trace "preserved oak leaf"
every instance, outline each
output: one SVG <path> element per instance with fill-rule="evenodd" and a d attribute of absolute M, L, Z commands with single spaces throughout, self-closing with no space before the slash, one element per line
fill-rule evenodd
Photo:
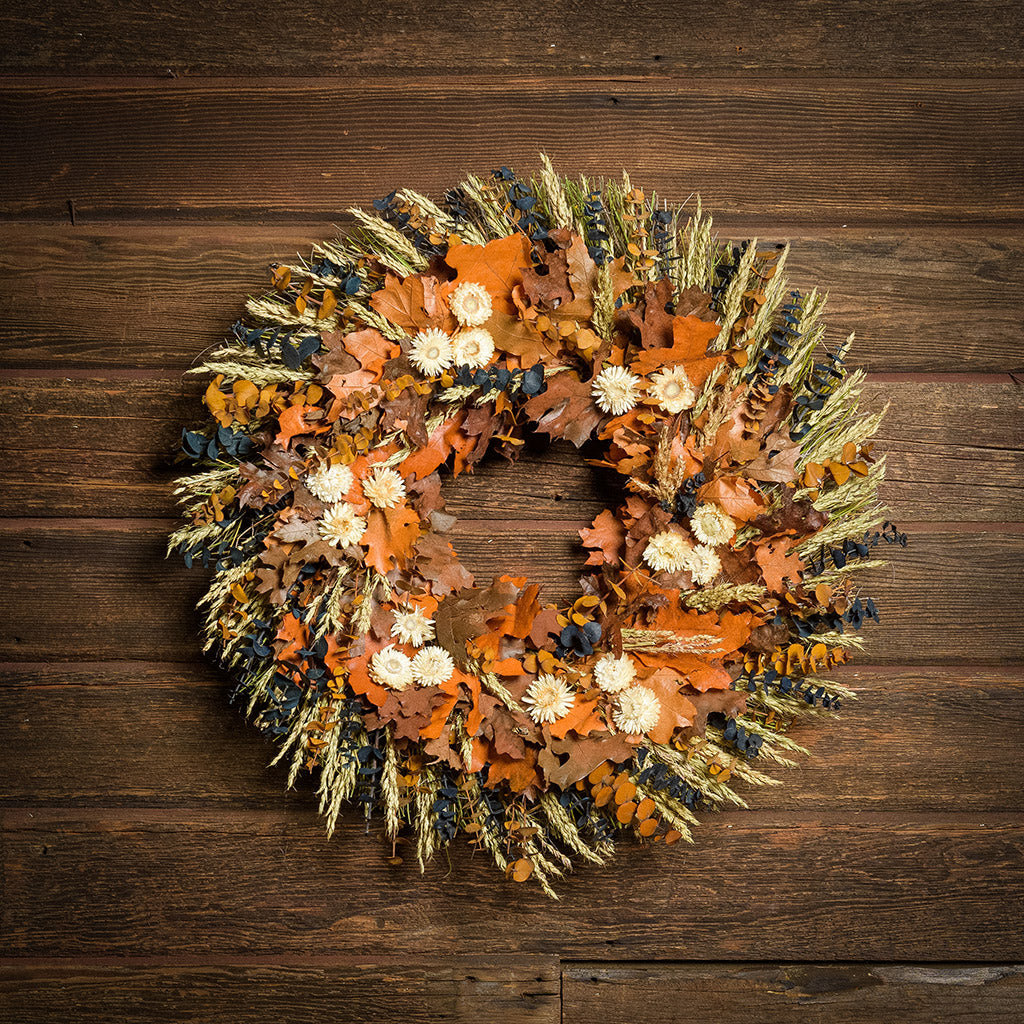
<path fill-rule="evenodd" d="M 432 473 L 441 466 L 458 446 L 461 428 L 467 413 L 461 410 L 453 416 L 443 421 L 436 427 L 425 445 L 407 457 L 397 468 L 404 477 L 413 477 L 420 480 Z M 469 439 L 462 437 L 463 444 L 469 445 Z"/>
<path fill-rule="evenodd" d="M 645 285 L 642 307 L 628 311 L 627 316 L 630 322 L 639 330 L 642 349 L 661 349 L 671 347 L 673 340 L 673 330 L 674 314 L 667 311 L 667 306 L 672 302 L 672 283 L 664 278 L 656 282 Z"/>
<path fill-rule="evenodd" d="M 765 500 L 755 484 L 738 477 L 717 477 L 698 489 L 697 496 L 700 501 L 718 505 L 728 516 L 739 522 L 748 522 L 761 515 L 765 507 Z"/>
<path fill-rule="evenodd" d="M 585 738 L 558 739 L 551 737 L 537 755 L 537 763 L 549 784 L 565 789 L 587 776 L 597 767 L 607 761 L 613 764 L 619 764 L 631 760 L 635 751 L 635 739 L 632 743 L 623 733 L 593 733 Z"/>
<path fill-rule="evenodd" d="M 564 438 L 580 448 L 604 417 L 592 398 L 590 382 L 581 381 L 575 371 L 570 370 L 558 373 L 549 378 L 547 388 L 544 392 L 529 399 L 524 406 L 526 413 L 535 422 L 537 431 L 549 434 L 552 438 Z"/>
<path fill-rule="evenodd" d="M 697 709 L 690 699 L 681 692 L 681 681 L 677 672 L 670 668 L 662 668 L 638 683 L 655 692 L 660 704 L 660 714 L 656 726 L 647 733 L 652 741 L 658 743 L 668 743 L 677 731 L 691 726 L 697 717 Z"/>
<path fill-rule="evenodd" d="M 449 247 L 445 260 L 450 267 L 456 271 L 456 279 L 443 287 L 448 294 L 463 282 L 474 282 L 486 288 L 495 306 L 511 316 L 515 311 L 511 298 L 513 287 L 523 284 L 523 271 L 532 266 L 529 241 L 525 234 L 517 232 L 506 237 L 493 240 L 482 246 L 458 242 Z"/>
<path fill-rule="evenodd" d="M 548 253 L 545 249 L 541 254 L 539 265 L 523 270 L 523 292 L 533 305 L 540 305 L 551 311 L 560 311 L 565 304 L 570 303 L 573 298 L 573 292 L 570 286 L 565 250 L 558 250 Z"/>
<path fill-rule="evenodd" d="M 387 509 L 370 508 L 367 518 L 367 526 L 360 543 L 367 551 L 366 563 L 385 576 L 395 565 L 403 566 L 411 555 L 420 530 L 420 518 L 407 504 Z"/>
<path fill-rule="evenodd" d="M 416 275 L 410 275 L 403 279 L 389 271 L 385 277 L 385 285 L 370 296 L 369 303 L 372 309 L 411 334 L 430 326 L 430 317 L 425 308 L 424 284 L 421 278 Z"/>
<path fill-rule="evenodd" d="M 385 363 L 398 354 L 400 350 L 399 344 L 386 338 L 375 328 L 370 327 L 350 332 L 343 337 L 343 346 L 358 362 L 361 367 L 374 375 L 374 383 L 381 379 Z"/>
<path fill-rule="evenodd" d="M 607 731 L 607 725 L 600 713 L 600 706 L 601 702 L 595 699 L 585 699 L 581 695 L 577 695 L 573 706 L 566 715 L 547 727 L 552 736 L 558 739 L 564 739 L 570 731 L 582 737 L 597 731 Z"/>
<path fill-rule="evenodd" d="M 322 418 L 324 411 L 317 406 L 299 404 L 288 406 L 278 417 L 279 430 L 275 439 L 276 443 L 286 447 L 295 437 L 308 435 L 326 430 L 330 424 L 309 419 L 314 412 L 318 418 Z"/>
<path fill-rule="evenodd" d="M 605 563 L 616 564 L 622 556 L 625 538 L 625 526 L 609 509 L 605 509 L 594 519 L 592 528 L 582 528 L 578 531 L 584 547 L 591 550 L 585 565 L 600 565 Z"/>
<path fill-rule="evenodd" d="M 439 598 L 456 591 L 471 588 L 474 582 L 473 576 L 458 560 L 452 544 L 442 536 L 436 533 L 427 533 L 416 545 L 416 572 L 431 584 L 431 592 Z"/>
<path fill-rule="evenodd" d="M 758 545 L 756 551 L 756 559 L 761 568 L 765 584 L 771 592 L 780 594 L 788 590 L 785 581 L 788 578 L 794 586 L 800 584 L 804 563 L 797 552 L 791 550 L 792 540 L 788 537 L 780 537 L 779 539 Z"/>
<path fill-rule="evenodd" d="M 707 354 L 707 345 L 719 334 L 719 326 L 694 316 L 674 316 L 672 323 L 672 333 L 673 341 L 671 347 L 648 349 L 639 353 L 630 365 L 634 373 L 647 375 L 663 368 L 679 365 L 683 366 L 692 386 L 697 389 L 701 388 L 710 374 L 725 358 L 725 353 Z"/>
<path fill-rule="evenodd" d="M 520 318 L 500 309 L 496 309 L 483 327 L 491 334 L 497 349 L 517 357 L 523 366 L 531 366 L 538 362 L 549 361 L 557 354 L 558 344 L 548 339 Z"/>
<path fill-rule="evenodd" d="M 798 476 L 796 463 L 800 455 L 800 444 L 780 434 L 776 433 L 765 439 L 761 454 L 743 467 L 744 474 L 752 479 L 771 482 L 787 483 L 795 480 Z"/>
<path fill-rule="evenodd" d="M 488 620 L 503 616 L 506 608 L 516 600 L 520 589 L 514 583 L 497 581 L 488 588 L 464 589 L 449 595 L 439 604 L 435 617 L 437 643 L 446 649 L 457 661 L 466 659 L 466 643 L 488 632 Z"/>

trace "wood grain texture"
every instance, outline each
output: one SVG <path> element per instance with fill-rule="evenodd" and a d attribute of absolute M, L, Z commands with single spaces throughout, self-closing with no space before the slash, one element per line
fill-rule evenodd
<path fill-rule="evenodd" d="M 505 957 L 500 960 L 422 958 L 416 963 L 375 963 L 370 956 L 336 963 L 306 956 L 245 963 L 174 965 L 123 963 L 0 965 L 0 1019 L 21 1024 L 39 1024 L 60 1019 L 85 1024 L 135 1020 L 158 1024 L 187 1021 L 197 1024 L 254 1024 L 272 1021 L 284 1023 L 324 1019 L 343 1024 L 378 1020 L 401 1020 L 410 1024 L 473 1024 L 496 1019 L 514 1024 L 557 1024 L 560 1020 L 560 967 L 555 957 Z"/>
<path fill-rule="evenodd" d="M 727 1024 L 754 1019 L 779 1024 L 831 1024 L 836 1021 L 846 1024 L 971 1024 L 979 1020 L 1010 1024 L 1019 1021 L 1024 998 L 1024 964 L 926 966 L 897 964 L 844 964 L 804 963 L 777 965 L 749 963 L 661 964 L 566 964 L 563 973 L 563 1021 L 600 1021 L 604 1024 L 634 1024 L 642 1002 L 644 1024 L 705 1024 L 710 1020 Z"/>
<path fill-rule="evenodd" d="M 0 805 L 10 807 L 146 807 L 273 810 L 285 805 L 308 809 L 316 804 L 308 777 L 286 792 L 286 766 L 266 767 L 276 749 L 242 718 L 242 708 L 229 706 L 230 679 L 207 664 L 120 663 L 5 666 L 0 729 Z M 784 783 L 777 787 L 739 787 L 756 811 L 821 812 L 869 810 L 913 813 L 1024 812 L 1024 670 L 941 666 L 891 668 L 853 665 L 834 673 L 859 693 L 859 700 L 846 702 L 840 717 L 800 723 L 790 735 L 812 752 L 793 769 L 765 768 Z"/>
<path fill-rule="evenodd" d="M 196 603 L 204 588 L 205 572 L 163 563 L 164 540 L 172 524 L 161 520 L 80 521 L 0 520 L 0 555 L 18 598 L 7 611 L 5 635 L 0 639 L 0 659 L 13 661 L 130 660 L 193 660 L 198 654 Z M 910 548 L 880 551 L 897 563 L 864 573 L 860 584 L 881 608 L 883 627 L 866 629 L 865 640 L 871 661 L 880 664 L 1005 664 L 1020 661 L 1024 652 L 1024 626 L 1018 610 L 1024 603 L 1024 578 L 1010 569 L 1024 559 L 1024 534 L 999 527 L 990 532 L 976 533 L 940 528 L 910 534 Z M 484 583 L 505 572 L 542 584 L 544 599 L 565 603 L 577 596 L 583 560 L 576 531 L 583 522 L 540 521 L 525 529 L 522 522 L 462 521 L 457 524 L 450 536 L 465 565 Z"/>
<path fill-rule="evenodd" d="M 865 812 L 802 815 L 729 811 L 707 818 L 699 827 L 695 847 L 630 848 L 605 867 L 592 866 L 561 881 L 558 908 L 536 888 L 496 879 L 489 861 L 459 842 L 422 876 L 412 859 L 398 867 L 387 866 L 379 824 L 343 823 L 329 842 L 315 813 L 291 807 L 272 811 L 35 809 L 1 811 L 5 892 L 0 918 L 0 955 L 26 956 L 284 954 L 306 952 L 358 955 L 371 948 L 411 958 L 425 950 L 556 953 L 564 959 L 747 959 L 753 947 L 762 959 L 1024 960 L 1018 905 L 1024 894 L 1024 828 L 1018 815 L 915 815 Z"/>
<path fill-rule="evenodd" d="M 225 337 L 248 296 L 263 290 L 269 262 L 308 256 L 312 243 L 338 234 L 331 221 L 278 226 L 129 224 L 61 225 L 11 222 L 2 226 L 0 315 L 4 324 L 0 367 L 58 374 L 72 369 L 169 371 L 178 374 Z M 1024 251 L 1019 232 L 974 228 L 879 230 L 827 227 L 811 231 L 768 220 L 744 223 L 716 218 L 721 239 L 757 238 L 792 242 L 787 273 L 793 288 L 828 291 L 828 337 L 836 342 L 856 330 L 853 363 L 873 371 L 992 372 L 1022 365 L 1012 354 L 1024 348 L 1024 328 L 1017 298 L 1024 290 Z M 689 193 L 681 184 L 669 195 L 681 202 Z"/>
<path fill-rule="evenodd" d="M 995 2 L 932 0 L 890 3 L 867 0 L 814 0 L 784 9 L 773 3 L 725 0 L 707 8 L 676 2 L 631 4 L 628 11 L 610 1 L 551 0 L 476 5 L 403 2 L 345 8 L 344 14 L 287 0 L 256 13 L 244 5 L 225 4 L 200 7 L 172 0 L 154 9 L 104 0 L 80 0 L 57 20 L 42 0 L 30 0 L 0 16 L 0 67 L 19 73 L 105 74 L 126 72 L 172 76 L 358 74 L 384 77 L 449 72 L 495 74 L 693 76 L 697 75 L 970 76 L 1019 73 L 1022 21 L 1019 6 L 1007 0 Z"/>
<path fill-rule="evenodd" d="M 795 4 L 723 0 L 713 5 L 523 0 L 522 4 L 246 5 L 27 0 L 0 10 L 0 455 L 0 559 L 6 578 L 0 651 L 0 1021 L 337 1021 L 784 1022 L 1010 1024 L 1024 1006 L 1024 746 L 1024 528 L 1021 524 L 1024 222 L 1024 7 L 1009 0 L 800 0 Z M 183 370 L 224 336 L 247 294 L 263 290 L 266 266 L 347 225 L 347 210 L 405 184 L 435 196 L 465 173 L 509 164 L 529 174 L 543 149 L 562 171 L 631 178 L 674 203 L 700 192 L 722 238 L 792 239 L 791 284 L 830 290 L 830 339 L 858 332 L 852 360 L 872 372 L 867 404 L 894 400 L 878 441 L 889 457 L 885 496 L 912 543 L 865 583 L 883 613 L 862 654 L 838 673 L 861 694 L 840 716 L 798 727 L 812 753 L 776 787 L 744 792 L 754 809 L 703 815 L 693 848 L 621 848 L 618 860 L 565 879 L 555 906 L 534 887 L 508 885 L 460 841 L 421 878 L 413 861 L 389 867 L 379 824 L 349 813 L 328 842 L 307 777 L 288 793 L 271 747 L 226 701 L 230 680 L 201 659 L 193 609 L 205 577 L 162 559 L 171 517 L 169 452 L 200 411 Z M 612 500 L 618 482 L 581 466 L 575 451 L 533 444 L 517 469 L 495 460 L 447 487 L 460 553 L 481 578 L 512 569 L 545 583 L 549 599 L 573 597 L 583 559 L 574 531 Z"/>
<path fill-rule="evenodd" d="M 201 383 L 197 380 L 18 378 L 0 384 L 0 406 L 11 411 L 0 427 L 0 451 L 7 453 L 0 467 L 0 515 L 52 517 L 87 513 L 99 517 L 176 516 L 172 493 L 175 478 L 186 466 L 174 461 L 182 427 L 202 422 Z M 1024 388 L 1005 377 L 980 380 L 935 381 L 890 379 L 866 385 L 861 403 L 865 414 L 892 404 L 877 436 L 876 453 L 886 453 L 887 475 L 879 494 L 899 521 L 997 522 L 1014 520 L 1024 498 Z M 445 480 L 445 492 L 450 510 L 461 518 L 483 519 L 495 515 L 498 504 L 502 520 L 592 519 L 604 508 L 622 501 L 620 476 L 585 464 L 584 456 L 596 457 L 601 447 L 596 443 L 581 453 L 566 441 L 549 444 L 544 436 L 532 437 L 514 465 L 497 455 L 486 457 L 473 474 Z"/>
<path fill-rule="evenodd" d="M 454 183 L 464 169 L 486 172 L 505 163 L 530 172 L 543 148 L 558 167 L 593 176 L 620 176 L 625 165 L 634 181 L 678 201 L 700 191 L 708 208 L 722 215 L 818 225 L 990 224 L 1019 219 L 1024 212 L 1024 169 L 1017 158 L 1024 141 L 1024 92 L 1016 81 L 846 81 L 839 90 L 828 80 L 615 81 L 602 83 L 528 79 L 516 82 L 446 77 L 382 85 L 371 80 L 145 81 L 100 80 L 70 86 L 63 80 L 8 80 L 0 98 L 0 217 L 64 218 L 71 200 L 80 217 L 232 218 L 240 220 L 333 218 L 351 204 L 364 205 L 398 184 L 435 194 Z"/>

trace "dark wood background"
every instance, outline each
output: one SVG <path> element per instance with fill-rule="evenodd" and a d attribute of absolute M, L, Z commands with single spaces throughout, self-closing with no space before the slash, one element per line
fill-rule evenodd
<path fill-rule="evenodd" d="M 2 440 L 0 563 L 5 579 L 0 728 L 0 1017 L 5 1021 L 603 1021 L 1015 1021 L 1024 1018 L 1022 686 L 1022 408 L 1024 248 L 1023 7 L 1013 0 L 877 2 L 557 3 L 221 4 L 22 0 L 0 13 Z M 403 183 L 434 194 L 469 170 L 534 169 L 542 148 L 563 170 L 632 177 L 676 202 L 699 190 L 726 238 L 793 240 L 792 282 L 831 290 L 831 338 L 857 330 L 871 406 L 894 402 L 880 435 L 891 468 L 884 492 L 912 545 L 869 582 L 884 616 L 847 678 L 861 693 L 837 721 L 799 730 L 815 754 L 778 789 L 751 792 L 751 807 L 706 818 L 693 849 L 624 849 L 616 863 L 568 878 L 557 906 L 531 887 L 507 884 L 461 846 L 426 872 L 384 864 L 379 834 L 352 818 L 327 842 L 307 782 L 285 795 L 283 771 L 265 769 L 272 749 L 225 704 L 226 680 L 200 658 L 193 607 L 204 581 L 161 555 L 174 514 L 168 453 L 200 407 L 182 372 L 222 336 L 273 258 L 286 258 L 345 223 L 345 211 Z M 606 487 L 562 448 L 535 448 L 515 470 L 492 464 L 450 488 L 462 555 L 476 573 L 519 569 L 566 597 L 582 560 L 574 532 L 610 499 Z"/>

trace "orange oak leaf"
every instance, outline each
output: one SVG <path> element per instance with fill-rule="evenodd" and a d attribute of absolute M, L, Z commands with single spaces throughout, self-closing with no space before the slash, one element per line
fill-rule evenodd
<path fill-rule="evenodd" d="M 701 502 L 715 503 L 728 515 L 738 522 L 748 522 L 763 513 L 766 502 L 756 487 L 752 482 L 735 477 L 720 477 L 710 481 L 698 490 L 698 497 Z"/>
<path fill-rule="evenodd" d="M 784 581 L 788 577 L 794 586 L 800 583 L 804 562 L 795 551 L 791 551 L 792 539 L 787 536 L 757 546 L 755 558 L 761 568 L 765 584 L 772 593 L 784 593 L 787 589 Z"/>
<path fill-rule="evenodd" d="M 424 307 L 424 283 L 417 275 L 411 275 L 403 279 L 388 271 L 385 278 L 385 285 L 370 296 L 369 305 L 377 312 L 398 326 L 410 332 L 415 332 L 429 325 L 430 319 Z"/>
<path fill-rule="evenodd" d="M 529 635 L 535 620 L 540 611 L 539 598 L 540 584 L 532 584 L 524 589 L 515 603 L 515 614 L 514 619 L 507 631 L 508 636 L 520 639 L 524 639 Z"/>
<path fill-rule="evenodd" d="M 444 463 L 456 446 L 466 414 L 464 410 L 460 410 L 457 414 L 438 425 L 428 439 L 428 443 L 410 455 L 399 465 L 398 470 L 403 476 L 421 480 L 433 472 Z"/>
<path fill-rule="evenodd" d="M 490 294 L 495 307 L 510 315 L 516 313 L 511 300 L 512 288 L 523 283 L 522 271 L 532 266 L 529 241 L 524 233 L 517 233 L 491 241 L 482 246 L 458 242 L 450 246 L 445 257 L 445 262 L 457 272 L 456 280 L 445 286 L 449 294 L 459 283 L 474 282 L 483 285 Z"/>
<path fill-rule="evenodd" d="M 359 652 L 349 657 L 346 664 L 347 672 L 346 680 L 349 687 L 354 693 L 364 696 L 377 707 L 382 707 L 393 691 L 376 683 L 369 674 L 369 664 L 373 655 L 388 644 L 383 640 L 379 641 L 370 634 L 365 634 L 359 640 Z"/>
<path fill-rule="evenodd" d="M 309 641 L 308 630 L 304 623 L 293 614 L 289 613 L 282 618 L 275 639 L 286 642 L 277 655 L 279 661 L 302 661 L 299 652 L 307 647 Z"/>
<path fill-rule="evenodd" d="M 299 404 L 290 406 L 277 417 L 280 429 L 275 439 L 276 443 L 286 447 L 294 437 L 323 431 L 328 425 L 307 422 L 306 415 L 315 411 L 322 416 L 322 410 L 315 406 Z"/>
<path fill-rule="evenodd" d="M 375 375 L 370 371 L 362 369 L 357 369 L 346 373 L 332 376 L 327 380 L 327 387 L 335 397 L 328 413 L 328 420 L 333 421 L 339 418 L 352 419 L 361 412 L 361 408 L 348 409 L 349 400 L 356 394 L 366 392 L 374 386 Z"/>
<path fill-rule="evenodd" d="M 504 755 L 491 754 L 488 758 L 489 765 L 487 777 L 487 787 L 495 787 L 499 781 L 506 781 L 513 792 L 520 793 L 539 785 L 541 781 L 537 768 L 537 748 L 527 745 L 524 756 L 518 758 Z"/>
<path fill-rule="evenodd" d="M 610 510 L 605 509 L 594 519 L 592 528 L 582 528 L 578 531 L 584 547 L 592 550 L 585 564 L 590 565 L 600 565 L 604 563 L 617 563 L 622 552 L 626 534 L 624 525 Z"/>
<path fill-rule="evenodd" d="M 732 676 L 718 664 L 714 664 L 694 654 L 687 653 L 663 654 L 648 652 L 635 652 L 636 660 L 647 667 L 659 670 L 671 671 L 678 682 L 684 682 L 699 692 L 717 689 L 726 689 L 731 686 Z"/>
<path fill-rule="evenodd" d="M 565 716 L 553 723 L 548 727 L 552 736 L 562 740 L 571 729 L 580 736 L 585 736 L 596 731 L 607 731 L 607 725 L 602 719 L 598 711 L 600 703 L 598 700 L 585 700 L 577 696 L 574 706 Z"/>
<path fill-rule="evenodd" d="M 353 331 L 343 337 L 343 344 L 346 350 L 358 360 L 363 369 L 373 374 L 374 382 L 380 381 L 385 363 L 399 353 L 400 347 L 397 342 L 389 341 L 375 328 L 366 328 L 361 330 Z"/>
<path fill-rule="evenodd" d="M 367 519 L 367 527 L 360 542 L 367 550 L 366 563 L 382 574 L 387 574 L 395 564 L 404 565 L 411 554 L 419 534 L 420 519 L 414 510 L 403 504 L 391 509 L 370 509 Z"/>
<path fill-rule="evenodd" d="M 504 608 L 504 618 L 500 619 L 494 618 L 490 620 L 495 639 L 505 636 L 520 639 L 526 638 L 530 633 L 533 623 L 540 611 L 538 597 L 540 590 L 540 584 L 526 585 L 526 577 L 513 577 L 504 574 L 499 579 L 500 583 L 513 585 L 522 589 L 515 601 Z"/>
<path fill-rule="evenodd" d="M 693 703 L 680 692 L 680 681 L 676 672 L 669 668 L 664 668 L 638 683 L 651 689 L 657 696 L 661 705 L 661 713 L 655 727 L 649 731 L 648 735 L 655 743 L 668 743 L 677 729 L 690 727 L 697 717 L 697 709 Z"/>
<path fill-rule="evenodd" d="M 500 309 L 495 309 L 492 315 L 483 326 L 492 336 L 496 349 L 518 357 L 524 367 L 532 365 L 539 361 L 552 359 L 557 353 L 558 345 L 548 339 L 522 320 Z"/>
<path fill-rule="evenodd" d="M 715 612 L 699 613 L 691 609 L 683 609 L 678 599 L 679 591 L 668 591 L 675 598 L 657 611 L 650 628 L 674 631 L 681 641 L 688 640 L 695 644 L 700 640 L 700 653 L 709 658 L 719 658 L 738 651 L 746 642 L 753 627 L 762 621 L 751 612 Z"/>
<path fill-rule="evenodd" d="M 708 343 L 719 333 L 719 326 L 694 316 L 675 316 L 672 323 L 673 345 L 667 348 L 653 348 L 642 351 L 631 364 L 633 371 L 641 375 L 649 374 L 659 369 L 682 364 L 694 388 L 700 388 L 717 365 L 726 358 L 724 354 L 706 355 Z"/>

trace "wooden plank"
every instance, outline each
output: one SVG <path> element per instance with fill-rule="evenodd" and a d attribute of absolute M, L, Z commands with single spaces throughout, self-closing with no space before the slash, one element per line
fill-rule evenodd
<path fill-rule="evenodd" d="M 560 1017 L 560 968 L 553 956 L 522 957 L 482 960 L 472 956 L 423 958 L 423 952 L 409 964 L 367 962 L 367 957 L 339 962 L 309 956 L 187 965 L 127 962 L 20 964 L 14 961 L 0 966 L 0 1015 L 19 1024 L 53 1021 L 57 1005 L 62 1019 L 82 1024 L 145 1019 L 153 1024 L 187 1021 L 199 1024 L 247 1024 L 266 1021 L 329 1020 L 340 1023 L 401 1020 L 410 1024 L 473 1024 L 496 1019 L 515 1024 L 558 1024 Z"/>
<path fill-rule="evenodd" d="M 942 0 L 908 3 L 810 1 L 793 11 L 729 0 L 699 10 L 688 4 L 633 3 L 626 17 L 616 3 L 541 2 L 495 3 L 471 8 L 440 2 L 427 7 L 414 2 L 347 8 L 344 18 L 288 0 L 253 16 L 244 8 L 217 5 L 199 8 L 174 0 L 145 13 L 105 0 L 78 2 L 57 20 L 42 0 L 30 0 L 0 16 L 0 65 L 15 73 L 200 75 L 309 74 L 394 75 L 432 73 L 525 73 L 562 78 L 568 75 L 678 75 L 965 76 L 1020 73 L 1020 6 L 1006 0 L 987 3 Z"/>
<path fill-rule="evenodd" d="M 64 218 L 72 201 L 78 216 L 328 220 L 352 203 L 363 205 L 398 184 L 438 194 L 466 168 L 485 172 L 504 163 L 526 170 L 537 167 L 540 138 L 557 167 L 618 178 L 626 165 L 636 181 L 676 200 L 700 191 L 708 208 L 730 216 L 813 224 L 859 225 L 1001 223 L 1024 215 L 1024 171 L 1017 157 L 1024 142 L 1024 93 L 1018 80 L 935 82 L 847 79 L 839 89 L 830 80 L 617 81 L 599 84 L 561 79 L 490 80 L 448 76 L 394 84 L 368 80 L 170 81 L 96 79 L 69 86 L 65 80 L 9 79 L 0 102 L 0 214 L 9 217 Z"/>
<path fill-rule="evenodd" d="M 599 1020 L 604 1024 L 634 1024 L 641 1003 L 645 1024 L 703 1024 L 710 1020 L 755 1020 L 783 1024 L 830 1024 L 838 1019 L 847 1024 L 970 1024 L 980 1019 L 993 1024 L 1018 1022 L 1024 999 L 1024 964 L 929 966 L 879 963 L 871 964 L 798 963 L 794 964 L 724 963 L 680 964 L 565 964 L 563 977 L 563 1024 L 579 1024 Z"/>
<path fill-rule="evenodd" d="M 312 812 L 119 810 L 111 812 L 37 809 L 1 812 L 5 890 L 0 917 L 0 956 L 284 954 L 365 955 L 368 949 L 411 958 L 430 950 L 486 948 L 488 954 L 553 953 L 568 959 L 802 959 L 1023 960 L 1018 906 L 1024 895 L 1024 827 L 1019 814 L 963 816 L 887 814 L 785 815 L 726 811 L 702 824 L 694 848 L 630 847 L 606 867 L 590 867 L 559 882 L 562 902 L 556 909 L 537 887 L 505 882 L 486 859 L 459 843 L 421 876 L 413 858 L 396 868 L 386 864 L 379 823 L 345 823 L 329 842 Z"/>
<path fill-rule="evenodd" d="M 163 562 L 165 536 L 172 524 L 163 520 L 77 521 L 9 520 L 0 523 L 0 558 L 17 601 L 8 608 L 0 658 L 13 661 L 132 660 L 187 661 L 197 657 L 195 603 L 203 590 L 205 572 Z M 1024 625 L 1018 611 L 1024 600 L 1024 578 L 1011 568 L 1024 560 L 1024 534 L 996 530 L 980 533 L 931 528 L 912 534 L 910 548 L 882 551 L 894 564 L 863 574 L 862 589 L 877 599 L 884 625 L 866 630 L 866 652 L 860 660 L 879 664 L 1016 663 L 1024 656 Z M 507 572 L 543 584 L 546 599 L 565 603 L 578 595 L 577 579 L 583 564 L 576 531 L 581 522 L 516 523 L 460 520 L 450 536 L 464 562 L 482 581 Z"/>
<path fill-rule="evenodd" d="M 0 776 L 5 782 L 0 804 L 10 807 L 120 806 L 278 809 L 286 804 L 302 809 L 316 805 L 307 777 L 286 793 L 286 766 L 267 768 L 275 747 L 242 719 L 242 708 L 228 706 L 229 679 L 207 665 L 117 663 L 109 664 L 5 666 L 3 690 L 5 713 L 0 723 Z M 1024 810 L 1024 671 L 973 667 L 882 668 L 853 666 L 838 673 L 861 697 L 845 705 L 839 718 L 799 724 L 791 736 L 811 751 L 794 769 L 766 768 L 784 783 L 778 787 L 740 787 L 754 810 L 763 811 L 1007 812 Z"/>
<path fill-rule="evenodd" d="M 21 223 L 4 224 L 0 268 L 6 284 L 0 302 L 4 338 L 0 366 L 60 374 L 72 369 L 128 368 L 179 373 L 226 336 L 232 320 L 243 312 L 244 298 L 264 288 L 268 262 L 308 255 L 312 242 L 336 236 L 332 223 L 272 226 L 198 224 L 193 228 L 162 224 L 80 226 Z M 766 220 L 742 224 L 732 219 L 719 225 L 722 239 L 756 238 L 792 242 L 788 275 L 794 287 L 807 290 L 816 285 L 829 292 L 829 337 L 835 341 L 857 332 L 852 361 L 873 371 L 999 371 L 1018 367 L 1024 332 L 1016 298 L 1024 289 L 1024 250 L 1018 232 L 948 229 L 875 230 L 831 227 L 805 229 Z M 673 199 L 687 198 L 674 187 Z"/>
<path fill-rule="evenodd" d="M 179 445 L 181 428 L 201 421 L 201 384 L 195 380 L 17 378 L 0 385 L 0 405 L 9 411 L 0 434 L 0 515 L 75 516 L 85 511 L 103 517 L 174 516 L 177 510 L 171 495 L 176 475 L 185 468 L 172 458 Z M 877 438 L 877 451 L 886 453 L 888 475 L 880 493 L 897 520 L 992 522 L 1017 520 L 1024 496 L 1024 403 L 1021 388 L 1005 377 L 971 381 L 886 380 L 867 384 L 862 403 L 866 412 L 892 405 Z M 620 502 L 621 480 L 616 474 L 589 467 L 571 443 L 549 444 L 540 436 L 531 439 L 516 465 L 496 455 L 484 460 L 473 474 L 446 481 L 445 493 L 452 513 L 464 518 L 485 518 L 500 502 L 502 519 L 592 519 L 604 508 Z"/>

